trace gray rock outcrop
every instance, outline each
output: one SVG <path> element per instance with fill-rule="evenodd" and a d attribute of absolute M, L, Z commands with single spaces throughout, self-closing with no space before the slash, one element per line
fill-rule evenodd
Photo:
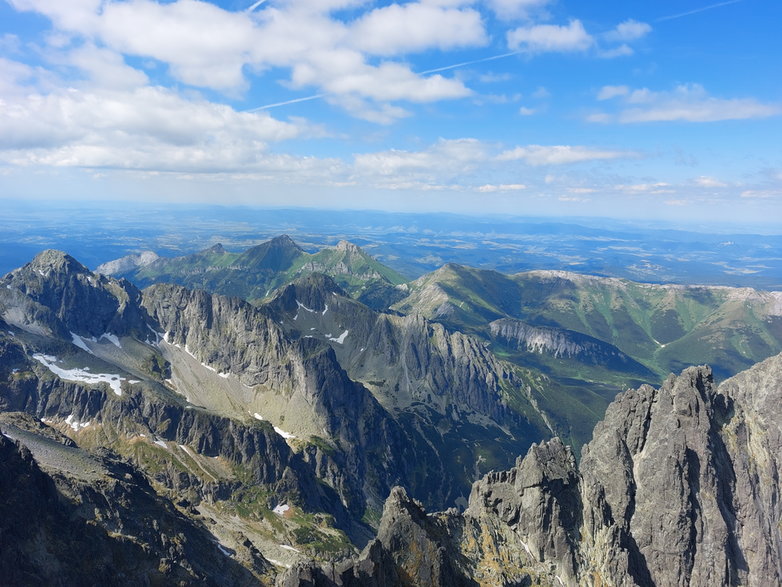
<path fill-rule="evenodd" d="M 650 586 L 778 585 L 782 583 L 782 513 L 779 500 L 779 475 L 782 435 L 779 395 L 782 391 L 782 358 L 780 354 L 716 386 L 707 367 L 691 367 L 677 377 L 672 376 L 658 389 L 646 386 L 620 394 L 612 403 L 577 465 L 571 451 L 557 439 L 536 445 L 509 471 L 489 474 L 474 484 L 468 508 L 462 515 L 452 511 L 427 515 L 401 491 L 393 492 L 386 505 L 378 539 L 384 553 L 375 555 L 378 560 L 393 561 L 394 569 L 412 585 L 529 585 Z M 440 553 L 446 553 L 448 573 L 432 571 Z M 286 585 L 293 585 L 296 569 L 290 570 Z M 427 553 L 416 559 L 415 552 Z"/>

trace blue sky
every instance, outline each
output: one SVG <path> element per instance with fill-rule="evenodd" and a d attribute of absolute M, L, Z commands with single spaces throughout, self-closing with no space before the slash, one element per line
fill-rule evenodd
<path fill-rule="evenodd" d="M 572 2 L 549 0 L 425 0 L 395 3 L 354 0 L 178 1 L 126 0 L 0 0 L 0 198 L 135 200 L 402 210 L 666 219 L 774 224 L 782 217 L 782 4 L 777 0 Z"/>

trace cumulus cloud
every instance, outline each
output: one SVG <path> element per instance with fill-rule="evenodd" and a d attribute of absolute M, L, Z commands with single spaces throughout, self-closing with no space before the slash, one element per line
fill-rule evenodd
<path fill-rule="evenodd" d="M 615 112 L 603 112 L 590 114 L 586 120 L 593 122 L 641 123 L 646 122 L 708 122 L 771 117 L 782 113 L 782 107 L 778 104 L 768 104 L 760 102 L 753 98 L 719 98 L 710 96 L 700 84 L 682 84 L 669 91 L 656 92 L 646 88 L 631 90 L 623 86 L 605 86 L 598 95 L 598 99 L 607 100 L 621 97 L 619 109 Z"/>
<path fill-rule="evenodd" d="M 185 84 L 235 95 L 248 87 L 248 71 L 260 72 L 274 67 L 289 70 L 291 88 L 313 87 L 318 91 L 346 97 L 332 100 L 336 105 L 361 100 L 378 102 L 358 109 L 358 116 L 386 121 L 401 117 L 403 109 L 387 104 L 396 101 L 428 102 L 467 96 L 471 91 L 460 81 L 440 75 L 419 75 L 406 63 L 391 61 L 369 63 L 369 55 L 393 56 L 436 48 L 443 50 L 484 44 L 488 41 L 479 13 L 472 8 L 426 3 L 395 4 L 367 12 L 354 21 L 343 21 L 332 16 L 331 11 L 359 7 L 360 2 L 338 0 L 315 2 L 294 0 L 283 4 L 253 6 L 253 11 L 231 12 L 208 2 L 185 0 L 162 3 L 145 0 L 104 3 L 99 0 L 81 0 L 65 3 L 48 0 L 12 0 L 16 9 L 35 11 L 49 17 L 59 31 L 67 34 L 57 42 L 64 49 L 70 41 L 67 35 L 85 41 L 84 47 L 94 47 L 93 55 L 73 53 L 73 65 L 115 87 L 122 80 L 121 55 L 140 57 L 164 64 L 172 76 Z M 142 72 L 125 68 L 127 86 L 142 83 Z"/>
<path fill-rule="evenodd" d="M 72 50 L 60 57 L 55 57 L 51 60 L 75 67 L 85 73 L 94 87 L 110 89 L 131 89 L 147 85 L 149 81 L 148 76 L 143 72 L 126 64 L 122 55 L 116 52 L 88 44 Z"/>
<path fill-rule="evenodd" d="M 500 153 L 497 158 L 500 161 L 506 161 L 521 160 L 530 165 L 536 166 L 569 164 L 589 161 L 632 157 L 636 158 L 637 154 L 625 151 L 595 149 L 582 146 L 558 145 L 550 146 L 530 145 L 528 146 L 521 146 Z"/>
<path fill-rule="evenodd" d="M 242 113 L 224 105 L 184 99 L 172 91 L 161 88 L 143 87 L 130 92 L 108 91 L 96 92 L 71 89 L 61 93 L 29 96 L 25 99 L 5 104 L 0 111 L 0 158 L 21 165 L 39 164 L 62 166 L 212 170 L 235 169 L 258 161 L 266 151 L 268 143 L 297 137 L 303 130 L 296 125 L 276 120 L 265 113 Z"/>
<path fill-rule="evenodd" d="M 627 42 L 637 40 L 645 36 L 651 32 L 652 28 L 649 24 L 629 19 L 619 24 L 614 30 L 610 31 L 604 35 L 605 39 L 610 41 Z"/>
<path fill-rule="evenodd" d="M 108 46 L 124 53 L 157 59 L 170 65 L 173 74 L 184 82 L 192 85 L 223 90 L 242 87 L 245 82 L 242 69 L 243 65 L 251 60 L 251 47 L 261 40 L 249 16 L 243 13 L 233 13 L 208 3 L 191 0 L 185 0 L 164 4 L 142 0 L 109 4 L 102 9 L 96 34 Z"/>
<path fill-rule="evenodd" d="M 473 9 L 452 8 L 418 2 L 405 4 L 393 4 L 373 10 L 362 17 L 352 26 L 353 46 L 364 51 L 377 55 L 395 55 L 421 51 L 433 48 L 444 50 L 448 49 L 483 45 L 487 43 L 487 38 L 479 12 Z"/>
<path fill-rule="evenodd" d="M 478 163 L 487 159 L 487 147 L 476 139 L 461 139 L 449 140 L 441 139 L 436 143 L 424 151 L 390 150 L 379 152 L 355 155 L 354 162 L 356 174 L 392 178 L 395 183 L 402 178 L 419 180 L 436 176 L 441 177 L 450 177 L 461 174 Z"/>
<path fill-rule="evenodd" d="M 594 42 L 593 37 L 587 33 L 580 20 L 571 20 L 568 25 L 563 26 L 557 25 L 537 25 L 526 27 L 520 27 L 507 33 L 507 44 L 512 49 L 532 53 L 555 52 L 574 52 L 583 51 L 591 47 Z"/>

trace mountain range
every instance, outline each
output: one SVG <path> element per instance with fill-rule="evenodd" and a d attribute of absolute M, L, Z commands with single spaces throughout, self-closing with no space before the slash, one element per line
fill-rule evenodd
<path fill-rule="evenodd" d="M 310 255 L 284 236 L 239 254 L 216 247 L 195 255 L 169 259 L 147 254 L 106 264 L 94 273 L 63 252 L 46 251 L 0 280 L 0 449 L 6 453 L 3 478 L 36 489 L 18 501 L 17 512 L 41 502 L 34 533 L 22 534 L 0 562 L 0 573 L 24 583 L 51 582 L 65 568 L 74 578 L 99 572 L 137 582 L 216 582 L 228 584 L 521 584 L 554 582 L 604 584 L 667 584 L 668 572 L 700 585 L 720 565 L 724 584 L 779 577 L 779 514 L 775 497 L 757 484 L 775 477 L 779 431 L 770 402 L 779 366 L 778 356 L 737 376 L 739 371 L 782 350 L 782 294 L 745 289 L 651 285 L 558 272 L 533 272 L 510 275 L 449 264 L 410 283 L 347 241 Z M 674 539 L 686 544 L 689 553 L 673 567 L 650 524 L 668 482 L 678 483 Z M 69 565 L 67 559 L 80 543 L 63 538 L 86 527 L 101 544 L 101 558 Z M 688 360 L 713 366 L 685 371 L 679 379 L 665 376 Z M 754 535 L 764 537 L 765 554 L 749 550 Z M 738 532 L 737 518 L 753 530 Z M 165 530 L 148 532 L 153 519 Z"/>

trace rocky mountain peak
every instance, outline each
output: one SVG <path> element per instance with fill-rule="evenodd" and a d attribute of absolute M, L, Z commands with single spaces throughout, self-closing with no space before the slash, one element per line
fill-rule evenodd
<path fill-rule="evenodd" d="M 147 318 L 140 306 L 141 292 L 126 280 L 119 280 L 92 272 L 72 257 L 60 251 L 48 250 L 39 254 L 27 265 L 10 273 L 3 280 L 7 286 L 0 288 L 0 315 L 7 322 L 28 331 L 53 336 L 70 341 L 71 333 L 97 337 L 109 333 L 119 336 L 147 330 Z"/>
<path fill-rule="evenodd" d="M 362 254 L 363 252 L 358 246 L 346 240 L 340 240 L 335 247 L 337 251 L 344 252 L 350 254 Z"/>
<path fill-rule="evenodd" d="M 290 248 L 301 249 L 298 245 L 290 236 L 286 234 L 282 234 L 271 239 L 268 244 L 273 247 Z"/>
<path fill-rule="evenodd" d="M 96 268 L 96 272 L 108 275 L 114 275 L 128 272 L 135 269 L 147 266 L 161 258 L 155 252 L 151 251 L 143 251 L 139 253 L 127 255 L 118 259 L 107 262 L 100 265 Z"/>
<path fill-rule="evenodd" d="M 47 274 L 53 272 L 65 274 L 90 274 L 89 269 L 84 266 L 65 252 L 53 249 L 48 249 L 36 255 L 28 265 L 21 270 L 28 268 L 37 272 Z"/>
<path fill-rule="evenodd" d="M 221 243 L 217 243 L 208 249 L 207 250 L 206 252 L 216 254 L 224 254 L 226 251 Z"/>

